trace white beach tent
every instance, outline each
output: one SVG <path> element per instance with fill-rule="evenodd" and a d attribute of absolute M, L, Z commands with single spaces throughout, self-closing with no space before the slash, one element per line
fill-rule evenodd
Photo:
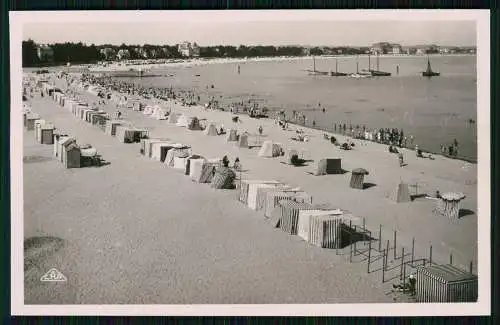
<path fill-rule="evenodd" d="M 391 200 L 397 203 L 402 203 L 411 202 L 411 196 L 409 190 L 409 185 L 403 182 L 400 182 L 397 187 L 393 190 L 390 196 L 390 200 Z"/>
<path fill-rule="evenodd" d="M 175 144 L 171 141 L 167 140 L 161 140 L 159 141 L 152 141 L 150 145 L 151 146 L 151 150 L 150 157 L 155 160 L 160 161 L 161 159 L 161 151 L 163 146 L 171 146 Z"/>
<path fill-rule="evenodd" d="M 217 136 L 217 130 L 215 124 L 216 123 L 210 123 L 206 129 L 205 128 L 204 134 L 210 136 Z"/>
<path fill-rule="evenodd" d="M 342 210 L 338 209 L 327 210 L 323 210 L 317 209 L 319 210 L 299 210 L 298 227 L 297 231 L 297 235 L 306 241 L 309 241 L 310 221 L 312 216 L 339 216 L 343 214 Z"/>
<path fill-rule="evenodd" d="M 189 122 L 188 119 L 188 118 L 185 114 L 181 114 L 178 118 L 176 124 L 178 126 L 183 127 L 187 127 Z"/>
<path fill-rule="evenodd" d="M 271 158 L 280 156 L 282 152 L 282 145 L 278 143 L 275 143 L 269 140 L 265 140 L 258 154 L 259 157 L 262 157 Z"/>
<path fill-rule="evenodd" d="M 252 209 L 253 210 L 257 210 L 258 208 L 257 204 L 258 198 L 257 199 L 258 193 L 258 189 L 263 188 L 281 188 L 288 187 L 283 183 L 280 182 L 276 183 L 255 183 L 249 184 L 247 202 L 248 207 Z"/>
<path fill-rule="evenodd" d="M 227 137 L 227 142 L 231 142 L 238 141 L 238 139 L 237 130 L 235 129 L 230 129 L 230 130 Z"/>
<path fill-rule="evenodd" d="M 177 119 L 178 117 L 177 113 L 175 113 L 171 112 L 168 118 L 168 123 L 175 124 L 177 123 Z"/>

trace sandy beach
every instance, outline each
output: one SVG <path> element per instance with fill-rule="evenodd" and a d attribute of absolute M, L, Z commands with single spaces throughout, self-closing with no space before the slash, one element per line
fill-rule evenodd
<path fill-rule="evenodd" d="M 312 246 L 296 236 L 290 236 L 266 222 L 261 212 L 252 211 L 237 200 L 238 190 L 213 190 L 208 185 L 195 183 L 178 171 L 140 155 L 139 144 L 124 144 L 77 118 L 50 98 L 38 96 L 30 102 L 33 110 L 58 128 L 77 138 L 78 144 L 91 143 L 110 164 L 99 168 L 66 169 L 52 157 L 52 147 L 35 144 L 33 131 L 24 132 L 24 156 L 44 157 L 24 164 L 24 207 L 25 238 L 43 234 L 62 238 L 67 244 L 52 257 L 25 273 L 25 303 L 96 304 L 126 303 L 131 304 L 264 303 L 332 303 L 391 302 L 394 298 L 386 293 L 392 283 L 381 283 L 380 272 L 367 273 L 360 256 L 352 263 L 343 255 L 336 255 L 335 251 Z M 209 158 L 228 156 L 231 162 L 238 156 L 243 166 L 242 179 L 274 179 L 300 187 L 313 196 L 313 203 L 329 203 L 357 215 L 375 235 L 381 224 L 383 241 L 393 238 L 393 232 L 397 229 L 397 249 L 410 250 L 415 237 L 415 257 L 426 257 L 432 244 L 435 263 L 447 263 L 452 253 L 454 263 L 466 269 L 470 261 L 477 262 L 477 165 L 438 156 L 433 160 L 417 158 L 414 151 L 402 149 L 407 166 L 399 167 L 397 156 L 388 152 L 386 145 L 352 139 L 356 145 L 352 151 L 342 151 L 323 138 L 324 131 L 302 128 L 310 138 L 310 142 L 298 142 L 291 139 L 297 127 L 284 131 L 270 119 L 252 119 L 243 115 L 239 123 L 232 122 L 230 113 L 195 107 L 186 108 L 169 101 L 165 106 L 178 113 L 182 113 L 252 134 L 250 141 L 258 147 L 250 149 L 238 148 L 220 136 L 213 137 L 145 116 L 142 112 L 123 111 L 123 119 L 138 127 L 149 129 L 151 137 L 165 137 L 191 146 L 193 153 Z M 360 167 L 370 171 L 364 181 L 373 185 L 363 191 L 348 187 L 351 174 L 316 176 L 307 173 L 314 166 L 292 167 L 281 163 L 285 158 L 261 158 L 256 155 L 263 140 L 271 140 L 282 144 L 285 149 L 297 149 L 305 159 L 342 158 L 342 168 L 348 171 Z M 388 199 L 401 180 L 411 185 L 411 194 L 463 192 L 466 196 L 461 208 L 470 212 L 455 223 L 433 214 L 436 201 L 421 197 L 409 203 L 396 203 Z M 68 283 L 47 294 L 45 285 L 36 280 L 51 267 L 56 267 L 68 277 Z M 97 102 L 97 97 L 83 91 L 81 98 L 90 103 Z M 110 103 L 101 108 L 113 114 L 117 107 Z M 260 125 L 264 129 L 262 137 L 256 135 Z M 341 143 L 346 138 L 335 134 Z"/>

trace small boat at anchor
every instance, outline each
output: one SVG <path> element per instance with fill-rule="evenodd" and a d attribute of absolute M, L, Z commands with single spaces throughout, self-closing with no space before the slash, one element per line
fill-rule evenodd
<path fill-rule="evenodd" d="M 428 56 L 427 69 L 427 70 L 421 73 L 423 77 L 428 77 L 428 78 L 436 76 L 440 76 L 440 72 L 436 72 L 432 70 L 429 57 Z"/>

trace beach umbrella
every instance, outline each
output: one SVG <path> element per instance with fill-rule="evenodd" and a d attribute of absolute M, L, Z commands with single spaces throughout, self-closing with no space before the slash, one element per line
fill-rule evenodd
<path fill-rule="evenodd" d="M 451 192 L 442 194 L 439 202 L 438 200 L 438 206 L 437 211 L 441 214 L 449 219 L 449 220 L 454 221 L 458 220 L 459 216 L 461 202 L 466 196 L 462 193 Z"/>
<path fill-rule="evenodd" d="M 366 170 L 362 168 L 357 168 L 352 171 L 351 181 L 350 182 L 350 186 L 351 188 L 362 189 L 364 188 L 364 176 L 369 174 L 370 173 Z"/>
<path fill-rule="evenodd" d="M 368 171 L 362 168 L 357 168 L 352 171 L 353 174 L 357 174 L 368 175 L 369 173 Z"/>

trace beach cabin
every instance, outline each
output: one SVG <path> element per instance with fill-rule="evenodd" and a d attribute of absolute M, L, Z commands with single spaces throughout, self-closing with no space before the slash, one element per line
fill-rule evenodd
<path fill-rule="evenodd" d="M 287 187 L 285 183 L 279 182 L 263 183 L 259 183 L 251 182 L 253 183 L 248 183 L 247 205 L 250 209 L 254 210 L 258 210 L 258 199 L 259 189 L 283 189 Z M 264 194 L 262 191 L 260 194 Z"/>
<path fill-rule="evenodd" d="M 176 144 L 171 141 L 167 140 L 158 140 L 150 142 L 150 149 L 151 147 L 150 157 L 155 160 L 162 162 L 164 162 L 167 156 L 169 150 L 173 148 L 175 146 L 181 144 Z"/>
<path fill-rule="evenodd" d="M 297 202 L 290 200 L 284 200 L 279 202 L 281 208 L 280 223 L 279 227 L 285 232 L 292 235 L 297 235 L 298 227 L 299 211 L 304 210 L 315 210 L 311 204 L 303 202 Z"/>
<path fill-rule="evenodd" d="M 268 218 L 272 218 L 273 211 L 279 207 L 279 202 L 285 200 L 292 200 L 298 202 L 304 202 L 312 204 L 312 197 L 304 191 L 292 189 L 288 190 L 281 190 L 283 189 L 275 191 L 270 191 L 266 193 L 265 205 L 264 212 L 264 216 Z M 278 214 L 277 223 L 275 226 L 279 225 L 280 214 Z"/>
<path fill-rule="evenodd" d="M 299 211 L 297 235 L 306 241 L 309 241 L 310 236 L 310 232 L 311 216 L 337 216 L 342 214 L 342 211 L 339 209 L 326 210 L 316 209 L 314 210 L 303 210 Z"/>
<path fill-rule="evenodd" d="M 80 167 L 88 167 L 92 166 L 97 165 L 99 164 L 98 159 L 98 154 L 97 150 L 93 147 L 89 145 L 83 145 L 85 146 L 80 146 Z"/>
<path fill-rule="evenodd" d="M 125 143 L 139 143 L 143 137 L 145 137 L 148 135 L 149 131 L 128 126 L 120 125 L 116 127 L 116 137 L 120 142 Z"/>
<path fill-rule="evenodd" d="M 270 158 L 281 156 L 283 153 L 283 149 L 281 144 L 279 143 L 275 143 L 269 140 L 265 140 L 258 154 L 259 157 Z"/>
<path fill-rule="evenodd" d="M 45 124 L 46 122 L 46 121 L 42 119 L 39 119 L 34 122 L 34 127 L 35 141 L 39 143 L 40 143 L 39 140 L 41 137 L 41 126 Z"/>
<path fill-rule="evenodd" d="M 54 126 L 50 124 L 47 124 L 41 127 L 40 143 L 42 144 L 51 145 L 54 143 L 54 139 L 53 135 L 54 131 Z"/>
<path fill-rule="evenodd" d="M 30 113 L 26 115 L 26 129 L 27 131 L 31 131 L 34 130 L 35 126 L 35 121 L 39 120 L 40 118 L 40 116 L 38 114 Z"/>
<path fill-rule="evenodd" d="M 313 175 L 318 176 L 332 174 L 341 174 L 343 171 L 341 165 L 341 159 L 339 158 L 324 158 L 322 159 L 321 159 L 316 162 L 315 167 L 312 172 Z"/>
<path fill-rule="evenodd" d="M 189 176 L 191 172 L 191 164 L 193 160 L 200 160 L 200 159 L 204 161 L 205 160 L 204 157 L 197 155 L 190 155 L 187 159 L 185 167 L 184 174 Z"/>
<path fill-rule="evenodd" d="M 154 138 L 152 139 L 148 138 L 144 138 L 146 139 L 141 139 L 140 153 L 145 156 L 149 158 L 151 158 L 152 154 L 152 147 L 153 143 L 159 143 L 157 142 L 164 143 L 170 143 L 168 138 Z"/>
<path fill-rule="evenodd" d="M 174 167 L 175 161 L 175 157 L 186 158 L 191 155 L 191 148 L 188 146 L 181 144 L 172 144 L 171 146 L 166 153 L 165 158 L 163 161 L 165 165 L 170 167 Z"/>
<path fill-rule="evenodd" d="M 57 144 L 58 146 L 56 155 L 59 162 L 64 163 L 65 159 L 65 148 L 73 143 L 76 143 L 76 139 L 73 138 L 68 136 L 62 136 L 64 137 L 60 137 L 58 142 Z"/>
<path fill-rule="evenodd" d="M 431 264 L 426 266 L 418 266 L 416 270 L 416 300 L 420 303 L 446 303 L 469 302 L 477 302 L 478 294 L 478 276 L 462 270 L 454 265 L 446 264 Z"/>
<path fill-rule="evenodd" d="M 278 185 L 283 183 L 275 180 L 241 180 L 241 185 L 239 189 L 239 201 L 248 206 L 250 186 L 254 184 L 269 184 L 277 186 Z"/>
<path fill-rule="evenodd" d="M 189 155 L 187 152 L 179 152 L 179 151 L 174 153 L 173 166 L 171 166 L 175 169 L 180 169 L 184 171 L 185 173 L 186 167 L 186 166 Z"/>
<path fill-rule="evenodd" d="M 250 208 L 256 211 L 265 209 L 266 203 L 267 194 L 270 192 L 278 192 L 290 190 L 299 190 L 299 188 L 292 188 L 292 186 L 285 184 L 264 184 L 262 185 L 257 185 L 255 204 L 250 204 L 254 206 L 249 206 Z M 251 194 L 249 194 L 249 202 L 251 202 Z"/>
<path fill-rule="evenodd" d="M 123 125 L 124 123 L 123 121 L 115 120 L 107 120 L 106 122 L 105 133 L 108 135 L 115 136 L 116 134 L 116 128 L 119 126 Z"/>
<path fill-rule="evenodd" d="M 81 154 L 79 146 L 77 145 L 75 140 L 75 142 L 72 142 L 66 146 L 63 146 L 63 161 L 62 161 L 65 168 L 80 168 L 81 166 Z"/>
<path fill-rule="evenodd" d="M 215 159 L 206 159 L 202 161 L 201 159 L 196 159 L 191 161 L 190 173 L 190 177 L 191 177 L 193 181 L 200 183 L 211 183 L 212 180 L 215 173 L 216 168 L 221 165 L 221 159 L 217 158 Z"/>

